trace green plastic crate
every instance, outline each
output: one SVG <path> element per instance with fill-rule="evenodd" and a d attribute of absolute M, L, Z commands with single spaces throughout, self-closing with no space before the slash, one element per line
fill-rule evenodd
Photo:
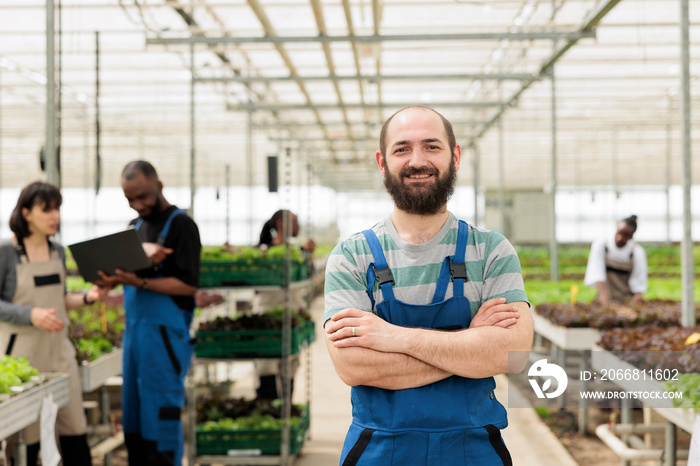
<path fill-rule="evenodd" d="M 223 358 L 255 358 L 282 357 L 282 329 L 277 330 L 256 330 L 209 332 L 197 332 L 196 336 L 197 340 L 196 357 Z M 311 343 L 315 338 L 315 324 L 311 320 L 298 327 L 292 329 L 291 342 L 291 354 L 297 354 L 302 347 Z"/>
<path fill-rule="evenodd" d="M 235 456 L 277 455 L 281 454 L 281 430 L 271 430 L 267 429 L 203 431 L 197 426 L 196 431 L 196 452 L 197 456 L 208 455 L 229 455 L 229 451 Z M 290 454 L 296 454 L 301 450 L 309 427 L 309 406 L 307 405 L 299 423 L 294 426 L 290 426 Z"/>
<path fill-rule="evenodd" d="M 284 286 L 284 279 L 285 265 L 283 260 L 261 260 L 252 262 L 244 261 L 202 261 L 200 265 L 200 288 L 248 286 Z M 305 260 L 303 263 L 291 262 L 291 281 L 300 281 L 308 278 L 308 266 Z"/>

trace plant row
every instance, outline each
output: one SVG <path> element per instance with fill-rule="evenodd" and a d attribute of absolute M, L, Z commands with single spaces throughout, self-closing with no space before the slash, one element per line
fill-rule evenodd
<path fill-rule="evenodd" d="M 653 325 L 664 327 L 681 325 L 682 306 L 680 302 L 664 300 L 654 300 L 638 302 L 602 304 L 598 302 L 590 303 L 544 303 L 537 306 L 536 311 L 538 315 L 547 319 L 555 325 L 571 328 L 586 327 L 602 329 L 621 327 L 633 327 L 643 325 Z M 696 305 L 696 318 L 700 321 L 700 305 Z"/>
<path fill-rule="evenodd" d="M 9 355 L 5 355 L 0 358 L 0 395 L 10 394 L 16 391 L 20 391 L 24 385 L 31 382 L 40 376 L 39 370 L 30 365 L 26 357 L 14 357 Z"/>

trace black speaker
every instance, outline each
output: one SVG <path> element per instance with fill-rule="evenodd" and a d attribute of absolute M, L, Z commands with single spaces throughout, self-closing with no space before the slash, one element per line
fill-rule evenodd
<path fill-rule="evenodd" d="M 278 156 L 267 156 L 268 181 L 268 188 L 269 192 L 278 192 Z"/>
<path fill-rule="evenodd" d="M 43 144 L 40 149 L 39 155 L 40 169 L 43 172 L 45 172 L 47 163 L 46 158 L 46 152 L 45 147 Z M 61 171 L 61 150 L 60 145 L 55 147 L 56 155 L 56 163 L 57 171 L 60 175 Z"/>

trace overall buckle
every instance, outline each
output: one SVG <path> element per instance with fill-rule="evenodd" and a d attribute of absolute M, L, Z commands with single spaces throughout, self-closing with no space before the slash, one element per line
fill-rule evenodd
<path fill-rule="evenodd" d="M 466 263 L 453 263 L 450 259 L 449 264 L 450 272 L 453 280 L 457 279 L 461 279 L 466 280 L 467 278 L 466 267 Z"/>
<path fill-rule="evenodd" d="M 393 286 L 395 283 L 392 272 L 389 268 L 378 269 L 374 264 L 372 266 L 377 280 L 380 286 L 381 285 L 390 281 Z"/>

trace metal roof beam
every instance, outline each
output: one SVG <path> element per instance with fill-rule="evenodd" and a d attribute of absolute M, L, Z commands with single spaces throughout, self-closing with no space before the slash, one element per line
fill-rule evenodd
<path fill-rule="evenodd" d="M 271 38 L 278 37 L 274 28 L 262 5 L 259 0 L 246 0 L 249 6 L 259 21 L 265 32 L 266 36 Z M 298 75 L 297 69 L 283 45 L 283 43 L 275 43 L 274 45 L 280 57 L 285 64 L 291 76 Z M 297 86 L 307 102 L 310 104 L 312 100 L 303 82 L 297 82 Z M 326 131 L 321 118 L 316 109 L 310 108 L 314 113 L 319 125 L 327 135 Z M 251 104 L 247 106 L 253 111 L 257 109 L 255 104 Z M 309 108 L 308 103 L 306 108 Z"/>
<path fill-rule="evenodd" d="M 196 78 L 196 82 L 237 82 L 246 83 L 259 82 L 266 83 L 278 81 L 355 81 L 362 80 L 368 82 L 374 82 L 382 80 L 400 80 L 423 81 L 446 80 L 494 80 L 503 81 L 508 80 L 523 81 L 537 79 L 535 75 L 528 73 L 457 73 L 453 74 L 423 74 L 413 75 L 409 74 L 403 75 L 373 75 L 369 76 L 355 75 L 302 76 L 239 76 L 217 77 L 200 77 Z"/>
<path fill-rule="evenodd" d="M 318 128 L 318 123 L 308 122 L 285 122 L 273 123 L 275 122 L 267 123 L 262 122 L 260 123 L 255 123 L 254 126 L 268 128 L 301 128 L 305 127 Z M 487 120 L 456 120 L 451 122 L 452 126 L 461 126 L 485 124 Z M 380 122 L 358 121 L 350 121 L 350 124 L 358 126 L 373 126 L 381 124 Z M 343 126 L 347 123 L 343 121 L 323 121 L 326 127 Z"/>
<path fill-rule="evenodd" d="M 339 110 L 338 104 L 306 104 L 302 103 L 294 104 L 254 104 L 227 104 L 227 110 L 232 111 L 273 111 L 296 110 L 310 110 L 314 111 L 323 110 Z M 509 105 L 507 102 L 493 101 L 481 101 L 459 102 L 449 101 L 451 102 L 436 102 L 430 104 L 432 108 L 479 108 L 501 106 Z M 345 108 L 358 108 L 362 109 L 371 108 L 403 108 L 417 104 L 414 102 L 403 102 L 401 103 L 384 103 L 378 104 L 346 103 Z"/>
<path fill-rule="evenodd" d="M 517 41 L 542 40 L 556 40 L 561 39 L 577 41 L 582 38 L 594 38 L 596 35 L 594 30 L 583 30 L 579 31 L 564 30 L 560 31 L 523 32 L 509 33 L 467 33 L 408 35 L 355 35 L 333 36 L 326 35 L 310 36 L 260 36 L 252 37 L 204 36 L 178 37 L 168 38 L 164 37 L 146 38 L 146 45 L 206 44 L 210 45 L 221 44 L 244 44 L 251 43 L 274 44 L 307 43 L 353 42 L 376 43 L 394 41 L 412 41 L 416 42 L 437 41 L 505 40 Z"/>
<path fill-rule="evenodd" d="M 328 35 L 323 12 L 323 7 L 320 0 L 310 0 L 311 6 L 313 11 L 317 26 L 320 35 Z M 323 43 L 322 45 L 328 69 L 328 75 L 337 75 L 330 44 L 328 43 Z M 350 124 L 348 120 L 347 110 L 344 105 L 344 98 L 338 81 L 333 81 L 333 84 L 343 116 L 347 124 L 348 131 L 351 131 Z"/>
<path fill-rule="evenodd" d="M 483 136 L 494 123 L 499 120 L 508 107 L 517 102 L 520 97 L 537 79 L 524 82 L 519 90 L 512 95 L 508 104 L 503 106 L 495 112 L 489 123 L 485 125 L 474 134 L 467 145 L 472 144 Z M 621 0 L 609 0 L 604 3 L 599 4 L 599 7 L 590 14 L 585 20 L 579 32 L 583 34 L 588 33 L 595 33 L 595 28 L 598 24 Z M 581 37 L 568 37 L 565 43 L 555 49 L 551 56 L 541 65 L 538 75 L 538 79 L 549 75 L 551 67 L 572 47 L 576 44 Z"/>

